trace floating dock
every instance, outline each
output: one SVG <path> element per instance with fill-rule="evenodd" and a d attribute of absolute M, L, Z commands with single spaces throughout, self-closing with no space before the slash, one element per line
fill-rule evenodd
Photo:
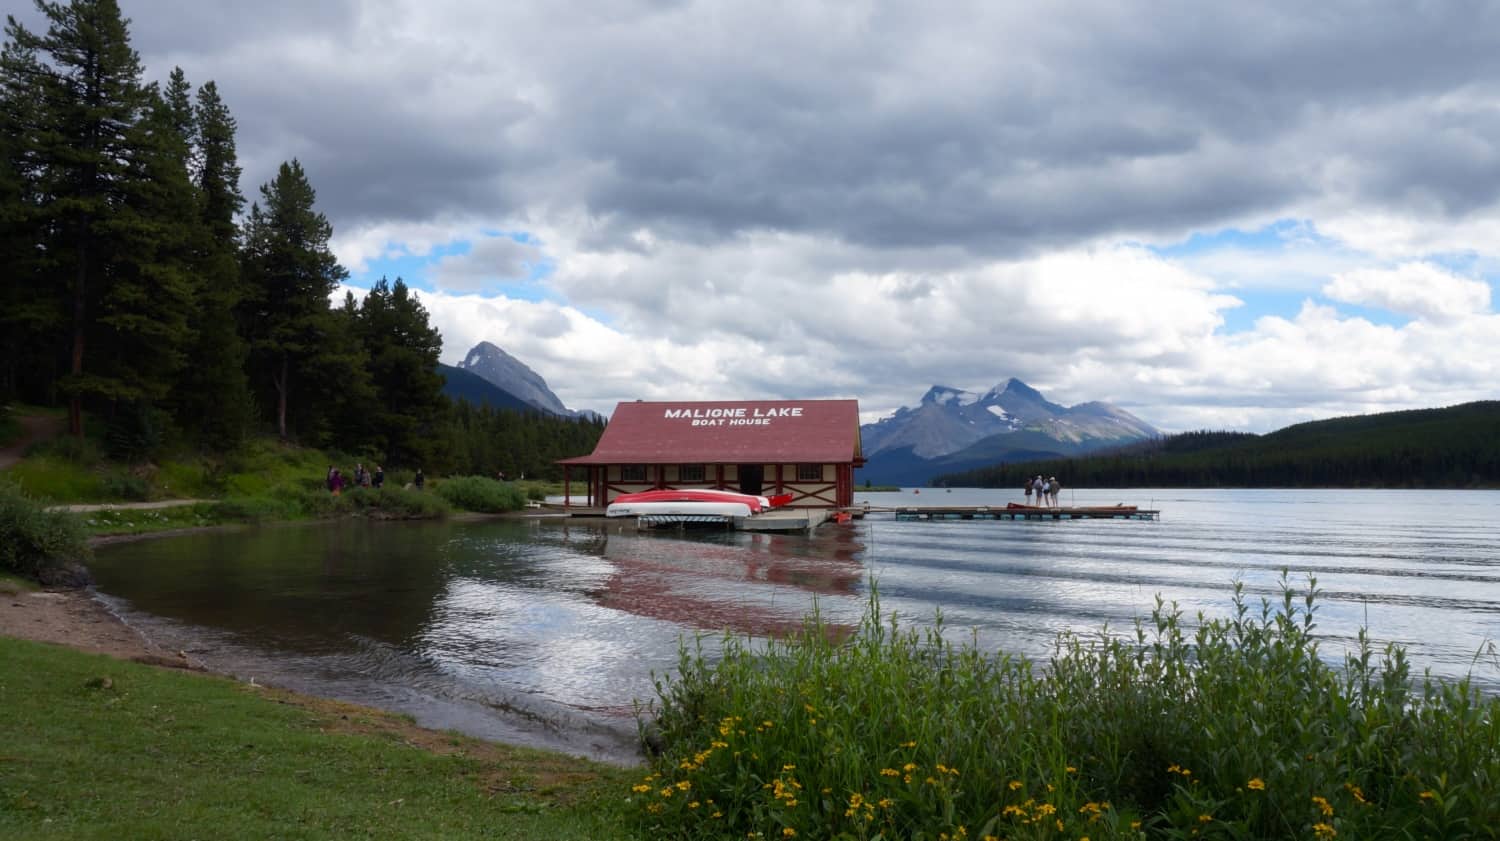
<path fill-rule="evenodd" d="M 869 507 L 865 513 L 893 513 L 897 521 L 976 520 L 1060 520 L 1093 519 L 1157 520 L 1160 510 L 1123 506 L 1061 507 L 1054 508 L 1028 507 L 1014 508 L 986 506 L 903 506 L 888 508 Z"/>

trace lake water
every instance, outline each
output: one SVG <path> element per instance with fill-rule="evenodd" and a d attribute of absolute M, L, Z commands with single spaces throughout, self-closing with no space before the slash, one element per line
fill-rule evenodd
<path fill-rule="evenodd" d="M 1125 629 L 1149 612 L 1158 593 L 1188 614 L 1227 615 L 1235 579 L 1254 597 L 1276 598 L 1282 568 L 1299 588 L 1314 574 L 1323 593 L 1318 621 L 1326 656 L 1338 657 L 1364 626 L 1376 641 L 1406 645 L 1416 666 L 1448 678 L 1470 674 L 1490 692 L 1500 688 L 1500 665 L 1492 647 L 1500 634 L 1500 491 L 1113 490 L 1064 492 L 1070 505 L 1129 503 L 1162 509 L 1161 520 L 895 522 L 888 514 L 796 535 L 732 533 L 639 534 L 629 522 L 548 518 L 435 523 L 346 522 L 200 534 L 102 547 L 94 565 L 100 591 L 123 616 L 165 646 L 239 677 L 412 713 L 421 724 L 620 761 L 634 756 L 633 701 L 653 698 L 652 676 L 672 669 L 681 637 L 724 628 L 759 636 L 797 626 L 816 601 L 827 623 L 853 626 L 865 608 L 873 576 L 884 609 L 926 623 L 940 609 L 956 640 L 975 632 L 982 646 L 1046 657 L 1059 630 Z M 874 505 L 995 505 L 1019 499 L 1019 492 L 924 489 L 855 496 Z"/>

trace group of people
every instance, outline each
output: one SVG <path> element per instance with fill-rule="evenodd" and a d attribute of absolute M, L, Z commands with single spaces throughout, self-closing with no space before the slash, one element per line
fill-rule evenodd
<path fill-rule="evenodd" d="M 1034 495 L 1036 507 L 1059 507 L 1058 495 L 1062 484 L 1054 477 L 1044 478 L 1038 474 L 1034 479 L 1029 479 L 1024 482 L 1023 488 L 1028 506 L 1032 505 Z"/>
<path fill-rule="evenodd" d="M 327 476 L 327 487 L 334 496 L 339 496 L 345 487 L 382 488 L 384 481 L 384 474 L 383 467 L 377 463 L 373 472 L 367 471 L 362 463 L 358 463 L 351 479 L 346 479 L 339 468 L 332 465 L 329 466 Z M 422 475 L 419 468 L 415 481 L 419 489 L 422 485 Z"/>

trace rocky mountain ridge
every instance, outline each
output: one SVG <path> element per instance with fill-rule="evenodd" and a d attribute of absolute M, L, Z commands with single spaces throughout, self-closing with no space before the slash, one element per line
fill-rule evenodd
<path fill-rule="evenodd" d="M 1040 392 L 1014 377 L 982 393 L 934 384 L 915 407 L 902 407 L 890 416 L 861 427 L 862 450 L 868 462 L 860 477 L 881 484 L 922 484 L 935 475 L 1011 458 L 1035 457 L 1039 454 L 1070 455 L 1129 443 L 1161 434 L 1154 427 L 1133 415 L 1104 402 L 1093 401 L 1067 407 L 1049 401 Z"/>
<path fill-rule="evenodd" d="M 470 350 L 463 361 L 454 367 L 480 378 L 533 408 L 564 417 L 596 417 L 595 413 L 587 411 L 575 411 L 568 409 L 550 388 L 544 378 L 524 363 L 489 341 L 481 341 Z"/>

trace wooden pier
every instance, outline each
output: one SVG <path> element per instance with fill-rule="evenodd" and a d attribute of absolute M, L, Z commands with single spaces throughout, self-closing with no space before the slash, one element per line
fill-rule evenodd
<path fill-rule="evenodd" d="M 1116 506 L 1064 507 L 1049 508 L 1041 507 L 949 506 L 907 506 L 883 508 L 869 507 L 865 513 L 893 513 L 897 521 L 980 520 L 1066 520 L 1089 519 L 1154 520 L 1159 518 L 1159 510 L 1120 505 Z"/>

